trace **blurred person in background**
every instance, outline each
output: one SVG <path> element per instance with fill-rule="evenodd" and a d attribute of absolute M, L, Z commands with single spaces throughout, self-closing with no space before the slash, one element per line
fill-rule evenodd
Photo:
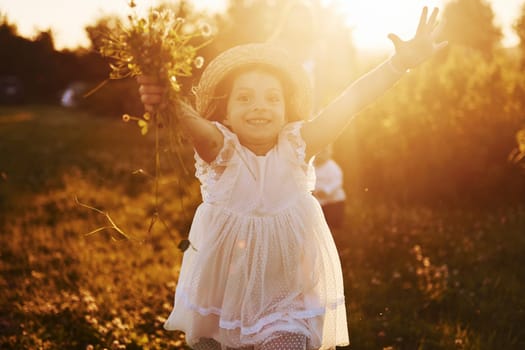
<path fill-rule="evenodd" d="M 330 145 L 316 155 L 314 162 L 316 177 L 315 189 L 313 193 L 321 205 L 326 220 L 332 232 L 342 227 L 344 220 L 345 205 L 346 199 L 346 194 L 343 188 L 343 173 L 340 167 L 332 157 L 332 146 Z"/>

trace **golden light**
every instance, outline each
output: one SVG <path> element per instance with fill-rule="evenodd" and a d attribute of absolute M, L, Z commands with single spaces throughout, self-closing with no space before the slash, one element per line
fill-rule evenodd
<path fill-rule="evenodd" d="M 48 0 L 44 1 L 38 0 L 0 0 L 0 15 L 7 15 L 7 19 L 17 25 L 18 33 L 23 36 L 31 38 L 40 31 L 52 30 L 56 48 L 74 48 L 78 46 L 88 46 L 89 42 L 84 27 L 95 23 L 97 19 L 107 15 L 118 15 L 124 17 L 128 15 L 130 11 L 127 0 Z M 198 10 L 213 12 L 223 10 L 226 4 L 226 0 L 196 0 L 192 2 Z M 150 7 L 162 2 L 162 0 L 135 0 L 136 9 L 139 13 Z"/>
<path fill-rule="evenodd" d="M 92 24 L 103 15 L 114 14 L 126 15 L 128 11 L 128 0 L 49 0 L 45 1 L 37 0 L 0 0 L 0 13 L 16 24 L 21 35 L 31 37 L 40 30 L 52 29 L 57 48 L 84 46 L 89 43 L 83 27 Z M 414 33 L 422 6 L 443 8 L 449 0 L 403 0 L 399 1 L 387 0 L 319 0 L 325 4 L 330 3 L 338 7 L 347 19 L 348 25 L 354 29 L 353 35 L 356 46 L 360 48 L 375 48 L 390 49 L 391 45 L 386 36 L 391 32 L 398 34 L 404 40 Z M 521 7 L 523 0 L 488 0 L 496 14 L 495 23 L 503 27 L 505 36 L 504 45 L 515 45 L 518 40 L 511 26 Z M 191 0 L 197 9 L 206 11 L 215 12 L 224 10 L 228 4 L 230 0 Z M 149 6 L 162 0 L 135 0 L 138 7 Z"/>
<path fill-rule="evenodd" d="M 353 36 L 356 46 L 362 48 L 392 48 L 390 41 L 386 36 L 390 33 L 394 33 L 398 35 L 403 39 L 409 39 L 415 33 L 418 23 L 422 8 L 426 6 L 430 9 L 438 6 L 441 10 L 443 6 L 443 0 L 405 0 L 401 1 L 381 0 L 369 0 L 365 1 L 351 0 L 341 0 L 337 1 L 332 1 L 342 12 L 347 19 L 347 23 L 353 30 Z"/>

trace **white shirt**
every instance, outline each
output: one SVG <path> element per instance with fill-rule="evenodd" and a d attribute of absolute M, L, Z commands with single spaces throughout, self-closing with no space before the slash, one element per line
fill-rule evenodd
<path fill-rule="evenodd" d="M 341 169 L 337 163 L 334 160 L 330 159 L 315 168 L 316 176 L 315 192 L 321 191 L 325 194 L 317 197 L 321 205 L 324 205 L 330 203 L 342 201 L 346 199 L 346 195 L 342 186 L 343 184 L 343 174 Z"/>

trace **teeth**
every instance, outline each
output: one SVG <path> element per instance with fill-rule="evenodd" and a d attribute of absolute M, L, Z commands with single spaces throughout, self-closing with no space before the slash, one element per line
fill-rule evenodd
<path fill-rule="evenodd" d="M 264 124 L 269 123 L 269 121 L 265 119 L 254 119 L 247 121 L 252 124 Z"/>

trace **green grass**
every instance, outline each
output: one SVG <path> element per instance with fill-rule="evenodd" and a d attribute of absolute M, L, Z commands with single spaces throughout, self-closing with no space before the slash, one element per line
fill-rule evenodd
<path fill-rule="evenodd" d="M 198 184 L 188 175 L 174 167 L 170 155 L 164 152 L 160 192 L 160 213 L 165 225 L 159 222 L 148 232 L 155 203 L 152 179 L 132 173 L 139 168 L 153 174 L 154 143 L 152 135 L 143 138 L 135 125 L 123 123 L 117 116 L 111 118 L 51 107 L 34 106 L 26 108 L 0 107 L 0 349 L 84 349 L 91 344 L 94 348 L 159 349 L 185 348 L 183 334 L 163 331 L 162 322 L 170 310 L 181 257 L 177 247 L 178 240 L 186 235 L 191 214 L 199 199 Z M 525 349 L 525 284 L 525 207 L 512 207 L 483 212 L 472 208 L 449 209 L 411 208 L 350 202 L 348 206 L 345 229 L 334 233 L 343 265 L 352 349 Z M 82 203 L 102 209 L 122 228 L 132 236 L 132 240 L 111 240 L 120 237 L 110 229 L 90 235 L 85 234 L 108 223 L 106 217 L 75 202 L 76 196 Z"/>
<path fill-rule="evenodd" d="M 525 333 L 519 325 L 525 320 L 522 280 L 524 276 L 525 212 L 524 208 L 509 208 L 489 213 L 471 209 L 434 211 L 422 208 L 375 207 L 364 211 L 355 205 L 350 211 L 347 234 L 336 237 L 344 265 L 346 284 L 350 299 L 350 331 L 356 349 L 392 348 L 398 349 L 521 349 L 525 344 Z"/>

